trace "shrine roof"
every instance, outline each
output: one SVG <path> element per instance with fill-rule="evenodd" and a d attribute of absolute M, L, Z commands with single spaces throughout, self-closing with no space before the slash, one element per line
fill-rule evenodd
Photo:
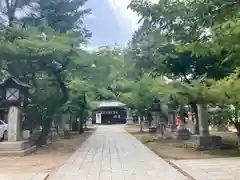
<path fill-rule="evenodd" d="M 117 101 L 101 101 L 99 105 L 99 107 L 121 107 L 125 106 L 125 104 L 121 102 Z"/>
<path fill-rule="evenodd" d="M 94 104 L 95 104 L 94 109 L 96 108 L 100 108 L 115 107 L 124 107 L 127 105 L 119 101 L 95 101 Z"/>
<path fill-rule="evenodd" d="M 0 83 L 0 85 L 2 85 L 8 81 L 8 80 L 12 80 L 13 81 L 17 84 L 23 87 L 30 88 L 30 85 L 26 83 L 22 82 L 19 80 L 10 76 L 3 78 Z"/>

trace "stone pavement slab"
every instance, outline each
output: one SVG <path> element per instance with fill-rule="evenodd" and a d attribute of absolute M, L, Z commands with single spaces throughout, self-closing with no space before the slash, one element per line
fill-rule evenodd
<path fill-rule="evenodd" d="M 48 176 L 48 173 L 23 173 L 19 174 L 19 173 L 14 174 L 10 174 L 4 173 L 6 174 L 0 174 L 0 180 L 46 180 Z"/>
<path fill-rule="evenodd" d="M 185 160 L 180 160 L 170 161 L 187 173 L 197 180 L 239 180 L 240 178 L 240 158 L 234 157 L 236 158 L 221 158 L 205 159 Z"/>
<path fill-rule="evenodd" d="M 119 125 L 100 125 L 92 136 L 82 144 L 82 145 L 63 166 L 58 169 L 49 179 L 52 180 L 70 180 L 74 179 L 89 180 L 185 180 L 189 179 L 162 159 L 155 154 L 135 138 L 124 130 L 123 126 Z"/>

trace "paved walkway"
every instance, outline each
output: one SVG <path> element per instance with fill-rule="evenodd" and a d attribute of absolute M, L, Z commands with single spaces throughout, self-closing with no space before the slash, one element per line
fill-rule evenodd
<path fill-rule="evenodd" d="M 180 160 L 172 161 L 172 164 L 173 163 L 197 180 L 239 180 L 240 178 L 240 158 L 236 157 L 232 158 L 220 158 L 206 159 Z"/>
<path fill-rule="evenodd" d="M 7 173 L 3 173 L 5 174 L 0 174 L 0 180 L 45 180 L 48 176 L 48 174 L 46 173 L 22 173 L 18 174 L 20 173 L 12 174 L 14 173 L 9 174 Z"/>
<path fill-rule="evenodd" d="M 70 180 L 74 179 L 89 180 L 186 180 L 188 179 L 178 171 L 156 155 L 152 152 L 135 138 L 126 132 L 123 128 L 123 126 L 111 125 L 99 126 L 95 133 L 82 145 L 62 167 L 49 178 L 51 180 Z"/>

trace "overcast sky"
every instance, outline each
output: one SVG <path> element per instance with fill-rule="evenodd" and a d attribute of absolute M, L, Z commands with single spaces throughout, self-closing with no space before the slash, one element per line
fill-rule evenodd
<path fill-rule="evenodd" d="M 88 0 L 86 7 L 92 9 L 92 15 L 85 18 L 85 24 L 92 33 L 92 38 L 90 42 L 92 46 L 97 46 L 110 45 L 119 44 L 124 45 L 130 40 L 133 33 L 138 27 L 138 19 L 137 15 L 127 8 L 128 3 L 129 4 L 130 0 Z"/>

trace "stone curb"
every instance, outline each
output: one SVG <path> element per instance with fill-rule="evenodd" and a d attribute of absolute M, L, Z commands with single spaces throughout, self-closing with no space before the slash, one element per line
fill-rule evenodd
<path fill-rule="evenodd" d="M 32 179 L 30 180 L 47 180 L 49 176 L 49 173 L 41 173 L 39 174 L 38 174 Z"/>
<path fill-rule="evenodd" d="M 190 180 L 196 180 L 196 179 L 182 169 L 178 166 L 169 160 L 164 159 L 167 163 L 177 170 L 182 174 L 188 178 Z"/>

